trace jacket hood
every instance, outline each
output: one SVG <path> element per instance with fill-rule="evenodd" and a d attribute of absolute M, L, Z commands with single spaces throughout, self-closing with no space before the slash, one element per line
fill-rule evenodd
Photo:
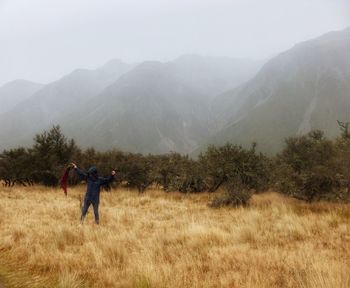
<path fill-rule="evenodd" d="M 96 166 L 93 166 L 88 169 L 88 174 L 90 175 L 97 176 L 98 174 Z"/>

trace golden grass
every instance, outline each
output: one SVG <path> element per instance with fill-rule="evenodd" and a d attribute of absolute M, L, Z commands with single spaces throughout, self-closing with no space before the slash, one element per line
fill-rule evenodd
<path fill-rule="evenodd" d="M 322 203 L 307 204 L 272 193 L 254 196 L 249 207 L 233 209 L 211 209 L 206 206 L 213 194 L 187 195 L 150 190 L 141 196 L 133 191 L 120 190 L 101 194 L 100 216 L 102 225 L 95 226 L 91 207 L 84 225 L 79 224 L 79 197 L 83 197 L 84 187 L 71 189 L 67 198 L 59 190 L 36 187 L 32 188 L 3 188 L 0 192 L 0 277 L 7 287 L 201 287 L 331 287 L 350 288 L 350 205 Z"/>

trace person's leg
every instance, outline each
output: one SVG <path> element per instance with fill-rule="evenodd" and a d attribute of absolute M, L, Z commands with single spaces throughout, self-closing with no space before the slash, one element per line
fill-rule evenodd
<path fill-rule="evenodd" d="M 88 199 L 84 199 L 84 204 L 82 208 L 81 221 L 82 224 L 87 213 L 89 207 L 91 203 Z"/>
<path fill-rule="evenodd" d="M 93 204 L 93 208 L 95 217 L 95 220 L 96 224 L 99 224 L 99 214 L 98 207 L 99 209 L 99 204 L 98 202 L 94 202 Z"/>

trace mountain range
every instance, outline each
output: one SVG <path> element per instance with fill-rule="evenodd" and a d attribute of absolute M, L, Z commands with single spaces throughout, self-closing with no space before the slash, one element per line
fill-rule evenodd
<path fill-rule="evenodd" d="M 134 152 L 151 153 L 165 153 L 173 150 L 186 154 L 207 137 L 210 129 L 210 102 L 220 93 L 243 83 L 252 77 L 261 66 L 261 62 L 257 61 L 193 55 L 184 55 L 172 61 L 164 63 L 152 61 L 131 65 L 115 60 L 96 70 L 77 70 L 57 81 L 48 84 L 6 113 L 0 114 L 0 122 L 4 124 L 0 130 L 0 148 L 4 149 L 21 144 L 30 145 L 33 135 L 56 124 L 60 124 L 66 136 L 75 138 L 80 147 L 92 147 L 102 150 L 118 147 L 117 148 Z"/>
<path fill-rule="evenodd" d="M 280 54 L 266 63 L 253 79 L 237 88 L 218 96 L 213 103 L 214 114 L 218 117 L 216 122 L 220 123 L 217 133 L 209 138 L 206 143 L 217 144 L 222 144 L 226 142 L 233 142 L 247 147 L 253 142 L 257 143 L 260 151 L 274 153 L 280 150 L 286 137 L 305 134 L 314 129 L 322 129 L 329 138 L 339 135 L 339 128 L 337 124 L 337 120 L 346 122 L 350 121 L 350 28 L 341 31 L 328 33 L 318 38 L 298 44 L 291 49 Z"/>
<path fill-rule="evenodd" d="M 322 129 L 329 137 L 335 137 L 339 132 L 336 120 L 350 122 L 350 28 L 341 31 L 331 32 L 317 38 L 304 42 L 272 58 L 264 64 L 260 61 L 192 55 L 185 55 L 168 62 L 147 61 L 135 64 L 128 64 L 115 59 L 95 70 L 78 69 L 54 82 L 44 85 L 21 80 L 12 82 L 0 87 L 0 150 L 23 145 L 30 145 L 34 134 L 57 124 L 61 125 L 64 134 L 75 139 L 81 147 L 92 147 L 101 150 L 116 148 L 132 152 L 151 153 L 166 153 L 170 151 L 196 154 L 210 144 L 223 144 L 227 142 L 248 146 L 257 141 L 259 151 L 273 153 L 280 150 L 286 137 L 304 134 L 313 129 Z"/>

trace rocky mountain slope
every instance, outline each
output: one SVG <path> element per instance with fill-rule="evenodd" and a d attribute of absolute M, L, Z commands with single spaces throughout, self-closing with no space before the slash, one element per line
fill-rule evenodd
<path fill-rule="evenodd" d="M 328 136 L 333 137 L 339 134 L 337 120 L 350 121 L 350 28 L 342 31 L 329 33 L 321 37 L 300 44 L 270 60 L 253 79 L 240 87 L 218 96 L 213 103 L 213 109 L 216 119 L 218 132 L 205 143 L 221 144 L 229 141 L 247 146 L 256 140 L 261 151 L 272 153 L 278 151 L 281 147 L 285 138 L 293 135 L 304 134 L 313 129 L 320 129 L 325 131 Z"/>
<path fill-rule="evenodd" d="M 44 87 L 29 99 L 19 104 L 9 113 L 0 118 L 5 123 L 5 127 L 0 129 L 0 148 L 12 147 L 18 143 L 28 143 L 34 134 L 55 124 L 61 125 L 65 134 L 76 139 L 79 145 L 86 147 L 93 146 L 98 149 L 118 148 L 134 152 L 153 153 L 161 153 L 173 150 L 188 153 L 210 134 L 211 118 L 210 104 L 213 98 L 226 89 L 230 89 L 250 79 L 260 67 L 261 63 L 254 61 L 192 55 L 186 55 L 169 62 L 145 62 L 132 67 L 115 61 L 95 71 L 77 70 L 58 81 Z M 10 128 L 10 122 L 18 128 L 14 130 Z"/>
<path fill-rule="evenodd" d="M 25 144 L 30 142 L 34 134 L 55 124 L 56 119 L 63 118 L 68 114 L 77 109 L 83 103 L 88 101 L 95 96 L 121 76 L 133 67 L 118 60 L 112 60 L 102 67 L 95 70 L 80 69 L 76 70 L 59 80 L 44 86 L 34 94 L 19 103 L 12 109 L 0 115 L 0 123 L 2 123 L 0 130 L 0 149 L 16 146 L 20 144 Z"/>

